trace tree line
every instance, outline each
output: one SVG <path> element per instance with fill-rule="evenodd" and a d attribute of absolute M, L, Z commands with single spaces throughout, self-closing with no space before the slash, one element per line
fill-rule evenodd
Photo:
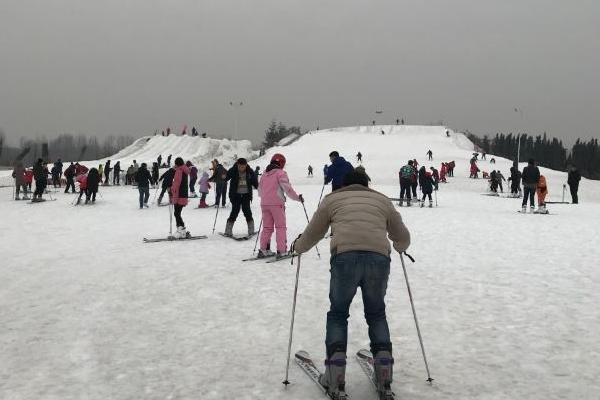
<path fill-rule="evenodd" d="M 562 141 L 555 138 L 549 139 L 546 134 L 533 136 L 525 134 L 518 135 L 498 133 L 491 139 L 486 135 L 481 138 L 467 131 L 468 138 L 479 147 L 482 151 L 516 161 L 518 147 L 520 141 L 520 160 L 525 161 L 533 157 L 538 165 L 556 170 L 565 171 L 571 165 L 575 166 L 584 177 L 591 179 L 600 179 L 600 151 L 597 138 L 586 142 L 578 139 L 569 152 L 565 147 Z"/>
<path fill-rule="evenodd" d="M 10 166 L 17 160 L 21 160 L 27 166 L 33 165 L 39 157 L 46 161 L 52 162 L 59 158 L 64 162 L 87 160 L 94 160 L 110 156 L 116 153 L 123 148 L 131 144 L 135 139 L 129 136 L 109 136 L 100 141 L 96 136 L 89 137 L 82 135 L 62 134 L 54 139 L 48 140 L 44 138 L 33 139 L 25 138 L 21 138 L 18 147 L 10 147 L 5 145 L 4 135 L 0 131 L 0 165 Z"/>

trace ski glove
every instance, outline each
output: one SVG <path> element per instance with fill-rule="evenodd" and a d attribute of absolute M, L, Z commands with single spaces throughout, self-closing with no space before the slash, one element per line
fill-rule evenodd
<path fill-rule="evenodd" d="M 304 203 L 304 199 L 302 194 L 300 194 L 299 197 L 299 201 L 302 203 Z"/>
<path fill-rule="evenodd" d="M 290 253 L 294 253 L 295 251 L 295 244 L 298 239 L 303 235 L 299 234 L 297 238 L 293 241 L 290 247 Z"/>

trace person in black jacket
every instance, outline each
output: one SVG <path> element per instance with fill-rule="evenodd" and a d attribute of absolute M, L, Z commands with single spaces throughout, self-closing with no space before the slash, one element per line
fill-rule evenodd
<path fill-rule="evenodd" d="M 147 169 L 147 163 L 142 163 L 136 174 L 136 180 L 138 185 L 139 197 L 139 206 L 141 210 L 144 207 L 148 207 L 149 192 L 150 184 L 152 180 L 150 173 Z"/>
<path fill-rule="evenodd" d="M 526 210 L 527 200 L 529 197 L 530 207 L 533 210 L 535 207 L 535 195 L 538 183 L 540 179 L 540 173 L 539 168 L 535 166 L 535 162 L 532 158 L 528 160 L 528 165 L 524 169 L 522 173 L 523 189 L 523 198 L 522 207 L 524 212 Z"/>
<path fill-rule="evenodd" d="M 64 174 L 66 179 L 66 187 L 64 193 L 68 193 L 70 187 L 71 189 L 72 187 L 72 193 L 75 193 L 75 185 L 74 180 L 75 170 L 75 166 L 72 162 L 69 167 L 65 170 Z"/>
<path fill-rule="evenodd" d="M 32 201 L 42 201 L 42 195 L 47 185 L 47 171 L 43 165 L 43 161 L 40 157 L 37 161 L 33 168 L 33 172 L 36 184 L 36 188 L 34 192 Z"/>
<path fill-rule="evenodd" d="M 96 168 L 91 168 L 88 174 L 87 179 L 87 183 L 86 196 L 85 205 L 90 201 L 95 204 L 96 196 L 101 178 L 99 172 Z"/>
<path fill-rule="evenodd" d="M 228 172 L 218 160 L 214 159 L 212 162 L 213 175 L 209 178 L 209 182 L 214 182 L 216 185 L 215 196 L 215 202 L 214 207 L 219 207 L 219 202 L 221 202 L 221 206 L 225 207 L 226 203 L 227 183 L 227 176 Z"/>
<path fill-rule="evenodd" d="M 511 182 L 511 196 L 514 197 L 519 197 L 519 193 L 521 190 L 520 186 L 521 178 L 522 177 L 521 173 L 518 169 L 518 163 L 515 161 L 510 169 L 510 176 L 507 180 Z"/>
<path fill-rule="evenodd" d="M 578 186 L 581 179 L 581 175 L 575 166 L 571 166 L 568 173 L 568 180 L 567 182 L 569 186 L 572 199 L 572 204 L 578 204 Z"/>
<path fill-rule="evenodd" d="M 120 185 L 120 173 L 122 170 L 120 167 L 120 161 L 117 161 L 114 166 L 113 169 L 113 185 Z"/>
<path fill-rule="evenodd" d="M 104 173 L 105 179 L 103 185 L 107 186 L 109 185 L 109 181 L 110 171 L 112 170 L 111 165 L 111 160 L 107 160 L 106 164 L 105 162 Z"/>
<path fill-rule="evenodd" d="M 425 166 L 422 166 L 419 171 L 419 175 L 418 177 L 419 181 L 419 185 L 423 194 L 421 203 L 420 207 L 424 207 L 424 203 L 427 195 L 429 199 L 429 207 L 431 208 L 433 205 L 432 194 L 435 184 L 435 182 L 430 172 L 427 172 Z"/>
<path fill-rule="evenodd" d="M 162 189 L 158 199 L 158 204 L 160 205 L 162 201 L 164 194 L 168 191 L 172 185 L 175 173 L 175 169 L 174 168 L 170 168 L 160 176 L 159 181 L 162 181 Z M 171 198 L 171 194 L 169 190 L 169 200 Z"/>
<path fill-rule="evenodd" d="M 254 235 L 254 223 L 250 205 L 252 198 L 252 190 L 258 188 L 258 182 L 253 170 L 249 166 L 245 158 L 239 158 L 231 169 L 227 173 L 226 180 L 231 181 L 229 187 L 229 198 L 232 205 L 232 210 L 226 224 L 225 233 L 226 236 L 232 236 L 232 229 L 241 208 L 248 224 L 248 236 Z"/>
<path fill-rule="evenodd" d="M 152 168 L 152 184 L 153 186 L 158 184 L 159 176 L 159 164 L 156 162 L 154 162 Z"/>

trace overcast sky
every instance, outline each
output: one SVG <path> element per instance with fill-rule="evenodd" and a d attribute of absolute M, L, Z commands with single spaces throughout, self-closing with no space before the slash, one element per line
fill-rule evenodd
<path fill-rule="evenodd" d="M 102 136 L 125 134 L 139 136 L 170 126 L 178 132 L 185 123 L 214 135 L 234 135 L 234 113 L 229 101 L 244 101 L 239 111 L 239 134 L 258 141 L 272 118 L 308 129 L 371 123 L 380 108 L 377 123 L 391 123 L 403 117 L 408 125 L 442 121 L 455 130 L 467 129 L 480 134 L 524 129 L 532 133 L 547 132 L 570 143 L 577 137 L 600 137 L 600 1 L 461 0 L 356 0 L 101 0 L 0 0 L 0 127 L 15 144 L 21 136 L 53 136 L 65 132 Z"/>

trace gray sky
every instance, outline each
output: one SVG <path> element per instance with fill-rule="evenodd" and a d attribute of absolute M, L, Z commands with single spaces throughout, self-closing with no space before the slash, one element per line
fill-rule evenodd
<path fill-rule="evenodd" d="M 228 101 L 241 99 L 246 104 L 239 110 L 239 135 L 257 141 L 272 118 L 307 129 L 371 123 L 378 108 L 383 109 L 377 123 L 392 123 L 399 117 L 412 124 L 442 121 L 456 130 L 468 129 L 479 134 L 523 128 L 532 133 L 547 132 L 570 143 L 577 137 L 600 137 L 600 1 L 520 0 L 387 0 L 250 0 L 102 0 L 0 0 L 0 126 L 14 144 L 22 136 L 55 135 L 65 132 L 102 136 L 125 134 L 137 136 L 170 126 L 178 132 L 185 123 L 212 134 L 233 135 L 234 115 Z"/>

